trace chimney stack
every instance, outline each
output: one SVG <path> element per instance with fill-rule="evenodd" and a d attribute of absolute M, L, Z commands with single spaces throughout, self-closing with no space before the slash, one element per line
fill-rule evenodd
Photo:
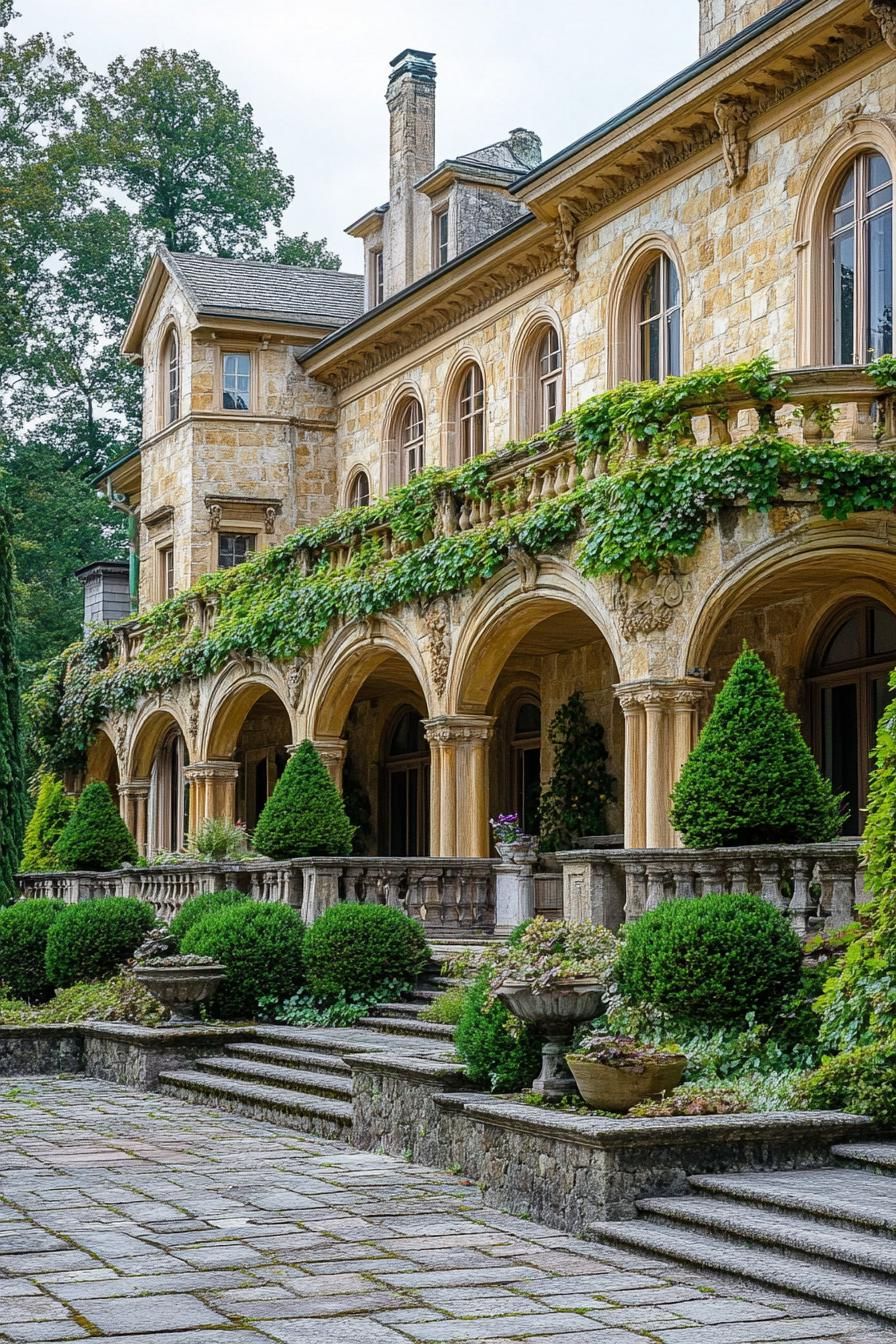
<path fill-rule="evenodd" d="M 700 0 L 700 23 L 699 48 L 701 57 L 707 55 L 735 36 L 752 23 L 774 10 L 783 0 Z"/>
<path fill-rule="evenodd" d="M 386 96 L 390 119 L 390 170 L 388 244 L 386 293 L 395 293 L 429 268 L 429 236 L 424 212 L 416 200 L 415 183 L 432 171 L 435 165 L 435 78 L 434 53 L 406 49 L 392 60 Z"/>

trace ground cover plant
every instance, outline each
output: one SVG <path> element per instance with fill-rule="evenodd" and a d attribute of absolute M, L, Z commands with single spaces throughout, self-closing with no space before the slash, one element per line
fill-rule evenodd
<path fill-rule="evenodd" d="M 82 981 L 56 991 L 47 1002 L 31 1003 L 24 999 L 0 996 L 0 1026 L 65 1024 L 92 1021 L 122 1021 L 150 1027 L 161 1025 L 167 1016 L 167 1010 L 129 974 L 125 973 L 102 980 Z"/>

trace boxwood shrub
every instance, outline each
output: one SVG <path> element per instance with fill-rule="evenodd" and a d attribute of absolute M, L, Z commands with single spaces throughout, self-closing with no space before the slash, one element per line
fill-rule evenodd
<path fill-rule="evenodd" d="M 55 987 L 66 987 L 82 981 L 104 978 L 116 971 L 121 964 L 130 958 L 156 920 L 155 912 L 149 903 L 131 898 L 117 897 L 102 897 L 70 906 L 51 925 L 47 938 L 45 965 L 48 980 Z"/>
<path fill-rule="evenodd" d="M 245 903 L 247 899 L 246 894 L 234 889 L 228 889 L 220 891 L 201 893 L 188 899 L 171 921 L 170 929 L 179 946 L 190 929 L 197 923 L 208 915 L 237 904 Z"/>
<path fill-rule="evenodd" d="M 750 1012 L 765 1022 L 777 1013 L 786 997 L 798 988 L 801 966 L 801 945 L 785 917 L 768 902 L 755 894 L 709 894 L 697 899 L 678 899 L 665 902 L 627 927 L 617 966 L 618 985 L 628 1003 L 649 1005 L 687 1027 L 738 1025 Z"/>
<path fill-rule="evenodd" d="M 220 1016 L 234 1018 L 253 1018 L 261 998 L 286 999 L 298 992 L 302 978 L 302 954 L 304 926 L 297 912 L 287 905 L 257 903 L 244 899 L 241 903 L 228 905 L 210 913 L 195 923 L 184 936 L 181 945 L 182 953 L 215 957 L 227 967 L 227 977 L 213 999 L 213 1011 Z"/>
<path fill-rule="evenodd" d="M 48 934 L 53 923 L 62 915 L 66 908 L 62 901 L 42 898 L 19 901 L 8 907 L 0 909 L 0 982 L 13 997 L 33 1003 L 45 1001 L 51 997 L 54 988 L 46 975 L 45 960 Z"/>
<path fill-rule="evenodd" d="M 309 993 L 323 1001 L 343 996 L 373 994 L 387 981 L 398 981 L 410 988 L 429 960 L 430 952 L 421 925 L 394 907 L 360 903 L 345 903 L 329 908 L 307 929 L 304 946 L 305 977 Z"/>

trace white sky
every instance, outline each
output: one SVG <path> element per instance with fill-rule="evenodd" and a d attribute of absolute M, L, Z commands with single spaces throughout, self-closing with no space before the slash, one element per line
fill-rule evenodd
<path fill-rule="evenodd" d="M 384 98 L 389 60 L 406 46 L 435 52 L 438 72 L 436 162 L 504 137 L 511 128 L 524 125 L 541 135 L 547 158 L 697 58 L 698 0 L 514 0 L 323 0 L 154 0 L 18 0 L 17 34 L 46 29 L 58 39 L 67 34 L 89 68 L 101 69 L 120 53 L 130 60 L 145 46 L 196 48 L 254 108 L 256 120 L 284 169 L 295 177 L 296 195 L 284 221 L 287 231 L 326 237 L 349 269 L 360 270 L 360 244 L 344 235 L 344 226 L 387 198 L 387 116 Z"/>

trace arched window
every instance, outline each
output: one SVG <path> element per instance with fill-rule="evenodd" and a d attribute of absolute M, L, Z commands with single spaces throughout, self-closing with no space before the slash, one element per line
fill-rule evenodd
<path fill-rule="evenodd" d="M 371 495 L 369 478 L 365 470 L 358 470 L 351 479 L 348 492 L 348 506 L 351 508 L 368 507 Z"/>
<path fill-rule="evenodd" d="M 821 769 L 832 782 L 835 793 L 845 793 L 849 816 L 843 828 L 845 834 L 858 835 L 863 829 L 870 769 L 870 759 L 879 719 L 890 699 L 889 676 L 896 662 L 896 615 L 877 603 L 864 603 L 843 611 L 823 627 L 810 668 L 814 745 Z"/>
<path fill-rule="evenodd" d="M 187 839 L 189 806 L 189 787 L 184 774 L 187 758 L 185 741 L 179 730 L 175 729 L 163 741 L 153 761 L 150 779 L 149 812 L 149 827 L 153 852 L 177 852 L 183 849 Z"/>
<path fill-rule="evenodd" d="M 482 372 L 477 363 L 471 363 L 464 372 L 459 383 L 457 414 L 459 457 L 461 462 L 465 462 L 483 453 L 485 449 L 485 428 L 484 383 Z"/>
<path fill-rule="evenodd" d="M 655 257 L 644 276 L 639 289 L 636 320 L 638 329 L 639 375 L 641 379 L 658 381 L 681 372 L 681 290 L 678 272 L 674 262 L 664 252 Z"/>
<path fill-rule="evenodd" d="M 397 409 L 393 421 L 393 428 L 390 437 L 390 454 L 393 460 L 390 473 L 390 484 L 406 484 L 422 470 L 424 459 L 424 425 L 423 408 L 417 397 L 412 395 L 403 399 Z"/>
<path fill-rule="evenodd" d="M 863 364 L 893 350 L 893 174 L 886 157 L 875 151 L 857 156 L 842 177 L 834 193 L 829 217 L 832 299 L 830 337 L 833 361 L 837 365 Z"/>
<path fill-rule="evenodd" d="M 538 347 L 537 361 L 539 385 L 539 407 L 540 413 L 538 429 L 545 429 L 557 420 L 561 412 L 562 394 L 562 356 L 558 334 L 553 326 L 547 326 L 542 334 Z"/>
<path fill-rule="evenodd" d="M 394 721 L 388 737 L 385 766 L 387 781 L 386 799 L 388 811 L 389 854 L 397 856 L 423 856 L 429 853 L 429 788 L 430 755 L 420 714 L 411 707 L 402 710 Z"/>
<path fill-rule="evenodd" d="M 180 415 L 180 354 L 178 336 L 173 328 L 169 333 L 165 344 L 164 365 L 165 384 L 164 423 L 168 425 L 176 421 Z"/>
<path fill-rule="evenodd" d="M 544 431 L 562 415 L 564 408 L 564 383 L 563 348 L 559 331 L 552 321 L 544 320 L 536 324 L 523 339 L 515 376 L 518 391 L 516 437 L 527 438 Z"/>

